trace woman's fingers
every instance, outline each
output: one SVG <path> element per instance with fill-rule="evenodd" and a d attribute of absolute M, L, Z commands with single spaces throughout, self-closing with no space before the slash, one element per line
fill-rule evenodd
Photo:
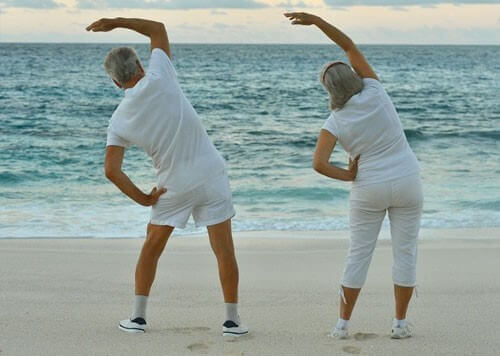
<path fill-rule="evenodd" d="M 285 13 L 284 15 L 290 20 L 292 25 L 309 25 L 313 24 L 315 17 L 314 15 L 306 13 L 300 12 L 295 12 L 293 13 Z"/>
<path fill-rule="evenodd" d="M 290 20 L 296 20 L 300 18 L 300 13 L 285 13 L 284 16 L 288 18 Z"/>

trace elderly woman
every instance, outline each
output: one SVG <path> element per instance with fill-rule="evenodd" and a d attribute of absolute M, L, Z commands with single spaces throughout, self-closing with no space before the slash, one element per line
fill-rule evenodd
<path fill-rule="evenodd" d="M 329 93 L 331 114 L 320 131 L 313 162 L 314 169 L 321 174 L 334 179 L 353 182 L 350 197 L 350 244 L 340 288 L 340 317 L 331 335 L 337 338 L 346 338 L 348 334 L 348 323 L 358 296 L 364 283 L 380 229 L 387 212 L 390 222 L 394 261 L 392 271 L 395 299 L 395 316 L 392 327 L 392 338 L 401 339 L 412 335 L 406 319 L 407 308 L 416 284 L 417 241 L 423 202 L 422 190 L 417 159 L 408 144 L 398 115 L 390 98 L 379 81 L 376 74 L 352 40 L 338 29 L 317 16 L 305 13 L 286 13 L 287 17 L 296 25 L 315 25 L 345 51 L 351 65 L 341 62 L 332 62 L 325 65 L 320 77 L 321 82 Z M 348 170 L 342 169 L 328 162 L 337 141 L 350 156 Z"/>

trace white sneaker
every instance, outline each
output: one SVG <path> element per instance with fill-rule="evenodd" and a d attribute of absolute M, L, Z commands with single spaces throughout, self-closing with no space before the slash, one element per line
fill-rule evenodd
<path fill-rule="evenodd" d="M 393 339 L 401 339 L 408 338 L 412 336 L 412 329 L 408 323 L 407 322 L 405 326 L 398 326 L 396 322 L 394 320 L 392 328 L 391 337 Z"/>
<path fill-rule="evenodd" d="M 249 333 L 249 331 L 248 327 L 240 323 L 239 325 L 234 322 L 230 320 L 227 320 L 223 325 L 223 336 L 227 336 L 238 337 L 243 336 Z"/>
<path fill-rule="evenodd" d="M 146 321 L 142 318 L 135 318 L 134 320 L 130 320 L 130 319 L 120 321 L 119 325 L 119 329 L 126 332 L 133 333 L 144 333 L 147 326 Z"/>
<path fill-rule="evenodd" d="M 340 329 L 336 327 L 335 327 L 331 333 L 328 335 L 331 337 L 337 339 L 343 340 L 348 338 L 348 330 L 346 329 Z"/>

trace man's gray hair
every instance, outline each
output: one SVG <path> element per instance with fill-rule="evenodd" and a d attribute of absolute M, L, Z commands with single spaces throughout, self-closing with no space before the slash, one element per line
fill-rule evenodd
<path fill-rule="evenodd" d="M 345 63 L 341 62 L 331 62 L 326 64 L 321 72 L 320 81 L 328 92 L 330 97 L 329 102 L 330 109 L 333 110 L 341 109 L 352 96 L 360 92 L 363 88 L 363 81 L 351 67 Z"/>
<path fill-rule="evenodd" d="M 134 49 L 129 47 L 119 47 L 111 50 L 107 55 L 104 64 L 105 69 L 109 76 L 123 86 L 139 73 L 139 67 L 137 63 L 140 63 L 139 57 Z"/>

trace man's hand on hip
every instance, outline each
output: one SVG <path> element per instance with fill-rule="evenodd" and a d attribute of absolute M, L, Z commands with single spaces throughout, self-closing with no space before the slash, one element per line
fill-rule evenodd
<path fill-rule="evenodd" d="M 167 190 L 164 188 L 157 189 L 155 186 L 150 193 L 149 195 L 146 195 L 146 200 L 144 206 L 150 206 L 155 205 L 161 195 L 165 193 Z"/>

